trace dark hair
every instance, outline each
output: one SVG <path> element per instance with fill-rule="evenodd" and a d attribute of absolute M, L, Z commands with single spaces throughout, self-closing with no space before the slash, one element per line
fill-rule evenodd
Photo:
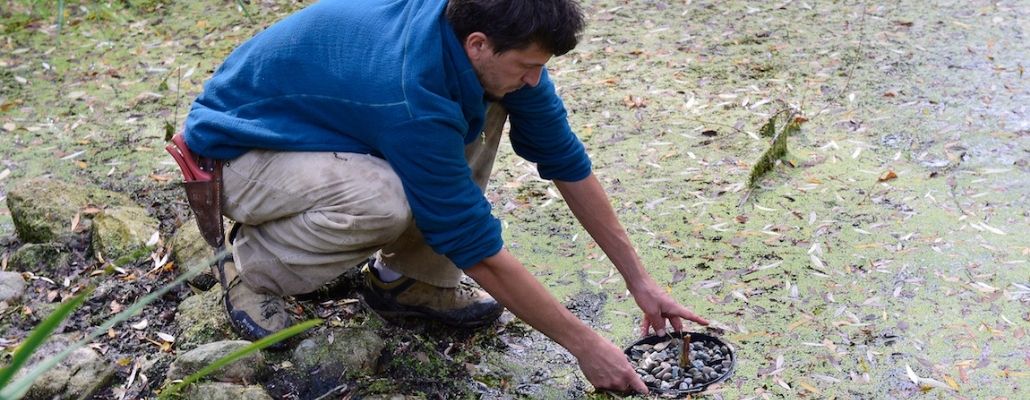
<path fill-rule="evenodd" d="M 576 0 L 450 0 L 446 10 L 446 16 L 459 39 L 463 41 L 472 33 L 481 32 L 489 38 L 495 52 L 500 53 L 513 49 L 522 50 L 534 43 L 554 55 L 562 55 L 572 50 L 578 42 L 577 36 L 582 30 L 585 24 L 582 12 Z"/>

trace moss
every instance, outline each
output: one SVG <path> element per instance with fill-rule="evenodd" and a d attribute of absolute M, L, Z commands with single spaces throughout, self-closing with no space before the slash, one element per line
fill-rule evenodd
<path fill-rule="evenodd" d="M 149 249 L 146 243 L 157 230 L 159 224 L 157 220 L 150 216 L 142 208 L 134 207 L 115 207 L 105 210 L 95 217 L 92 225 L 93 229 L 91 247 L 94 253 L 103 254 L 105 258 L 120 261 L 120 265 L 133 261 L 148 253 Z"/>
<path fill-rule="evenodd" d="M 209 290 L 189 297 L 179 305 L 175 320 L 181 331 L 177 345 L 179 350 L 187 351 L 195 348 L 199 345 L 216 341 L 237 338 L 231 329 L 221 301 L 221 288 L 217 286 Z"/>
<path fill-rule="evenodd" d="M 123 194 L 108 191 L 88 185 L 75 184 L 56 179 L 43 177 L 21 181 L 8 193 L 7 203 L 19 238 L 25 242 L 36 243 L 52 242 L 69 235 L 74 235 L 71 222 L 77 220 L 76 229 L 89 226 L 92 213 L 82 213 L 81 210 L 87 207 L 116 207 L 134 205 L 133 201 Z"/>
<path fill-rule="evenodd" d="M 9 260 L 9 267 L 14 270 L 19 271 L 25 271 L 37 273 L 49 274 L 54 271 L 58 271 L 71 262 L 71 256 L 67 251 L 66 247 L 62 245 L 51 243 L 27 243 L 16 250 L 11 256 Z"/>

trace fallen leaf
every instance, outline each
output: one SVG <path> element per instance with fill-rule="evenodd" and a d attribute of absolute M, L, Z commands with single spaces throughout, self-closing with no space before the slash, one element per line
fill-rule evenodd
<path fill-rule="evenodd" d="M 898 178 L 897 174 L 894 171 L 890 170 L 878 178 L 877 182 L 884 182 L 892 180 Z"/>
<path fill-rule="evenodd" d="M 647 106 L 647 101 L 643 97 L 637 96 L 631 96 L 627 95 L 623 100 L 623 102 L 628 108 L 632 109 L 643 108 Z"/>
<path fill-rule="evenodd" d="M 131 328 L 135 330 L 142 330 L 146 329 L 148 325 L 148 319 L 144 319 L 134 324 L 130 325 Z"/>

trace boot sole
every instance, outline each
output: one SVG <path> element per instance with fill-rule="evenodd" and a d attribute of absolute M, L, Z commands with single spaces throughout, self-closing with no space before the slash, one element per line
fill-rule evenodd
<path fill-rule="evenodd" d="M 406 310 L 390 309 L 395 307 L 386 305 L 384 300 L 377 298 L 379 296 L 367 294 L 367 290 L 363 290 L 360 296 L 363 304 L 368 308 L 384 318 L 413 317 L 423 319 L 427 319 L 442 323 L 449 326 L 464 328 L 475 328 L 487 325 L 498 319 L 505 309 L 499 306 L 497 312 L 492 312 L 476 319 L 464 320 L 456 320 L 445 316 L 431 309 L 420 307 L 412 307 Z"/>

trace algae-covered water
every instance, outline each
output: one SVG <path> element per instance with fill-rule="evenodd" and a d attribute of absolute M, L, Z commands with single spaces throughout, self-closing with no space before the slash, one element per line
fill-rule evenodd
<path fill-rule="evenodd" d="M 1029 9 L 1023 1 L 1002 2 L 688 1 L 583 1 L 589 24 L 578 49 L 551 62 L 550 69 L 599 176 L 648 269 L 681 302 L 715 323 L 713 332 L 736 345 L 738 362 L 735 376 L 709 393 L 716 398 L 1024 398 L 1030 391 L 1030 145 L 1030 85 L 1023 69 L 1030 64 Z M 69 4 L 59 28 L 54 6 L 16 1 L 0 12 L 0 158 L 0 182 L 4 185 L 44 173 L 87 178 L 111 186 L 173 188 L 178 172 L 163 151 L 167 124 L 179 128 L 190 103 L 217 64 L 238 43 L 303 3 L 253 2 L 242 13 L 236 2 L 143 2 Z M 629 345 L 639 334 L 639 313 L 609 261 L 574 220 L 551 185 L 504 146 L 488 194 L 504 224 L 507 244 L 562 301 L 618 345 Z M 487 397 L 582 397 L 586 387 L 570 356 L 537 335 L 508 337 L 507 351 L 483 354 L 514 385 L 490 383 Z M 788 140 L 789 155 L 750 191 L 746 186 L 751 168 L 770 144 L 757 130 L 773 113 L 796 112 L 803 129 Z M 14 233 L 5 208 L 0 223 L 5 236 Z"/>

